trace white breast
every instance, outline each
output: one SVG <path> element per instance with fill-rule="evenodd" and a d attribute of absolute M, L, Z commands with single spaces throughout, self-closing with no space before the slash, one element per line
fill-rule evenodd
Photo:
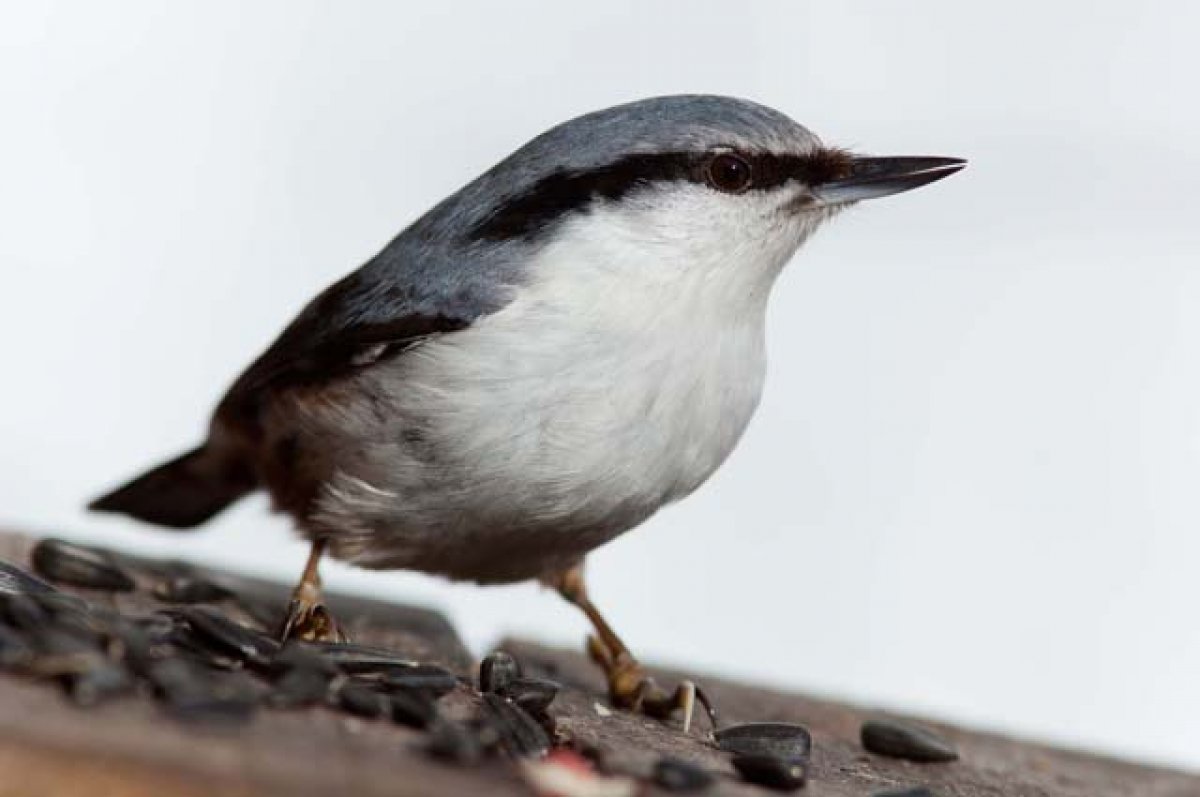
<path fill-rule="evenodd" d="M 386 512 L 377 494 L 355 497 L 349 480 L 326 505 L 327 513 L 362 519 L 366 501 L 388 528 L 375 527 L 370 541 L 345 539 L 344 554 L 367 566 L 412 566 L 476 580 L 508 580 L 536 574 L 538 557 L 548 563 L 567 561 L 641 522 L 660 507 L 693 491 L 726 459 L 757 408 L 765 371 L 764 320 L 769 288 L 795 243 L 748 256 L 666 235 L 643 214 L 625 217 L 615 208 L 568 223 L 556 241 L 546 246 L 531 269 L 532 279 L 505 308 L 465 329 L 428 342 L 401 357 L 388 375 L 394 416 L 418 430 L 425 455 L 386 453 L 387 471 L 370 467 L 369 486 L 391 497 Z"/>

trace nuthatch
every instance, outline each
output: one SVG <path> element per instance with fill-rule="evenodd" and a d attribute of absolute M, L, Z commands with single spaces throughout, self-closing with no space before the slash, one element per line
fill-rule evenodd
<path fill-rule="evenodd" d="M 317 567 L 323 552 L 365 568 L 417 570 L 484 584 L 542 579 L 583 610 L 596 628 L 590 648 L 605 670 L 614 703 L 663 717 L 682 707 L 689 719 L 697 692 L 686 682 L 671 693 L 656 687 L 587 597 L 581 572 L 584 555 L 701 486 L 736 446 L 759 401 L 765 370 L 764 321 L 770 288 L 787 261 L 824 221 L 855 202 L 916 188 L 959 171 L 966 162 L 944 157 L 863 157 L 823 145 L 814 134 L 779 112 L 747 101 L 715 96 L 669 96 L 619 106 L 569 120 L 534 139 L 415 221 L 369 262 L 316 297 L 232 386 L 213 416 L 206 442 L 91 504 L 175 529 L 193 527 L 260 487 L 313 544 L 282 633 L 311 639 L 341 635 L 322 602 Z"/>

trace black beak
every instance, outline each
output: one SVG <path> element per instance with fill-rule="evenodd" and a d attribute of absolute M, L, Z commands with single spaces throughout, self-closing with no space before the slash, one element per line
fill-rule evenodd
<path fill-rule="evenodd" d="M 941 179 L 957 172 L 966 166 L 966 161 L 958 158 L 925 156 L 899 156 L 895 157 L 853 157 L 850 162 L 848 175 L 813 187 L 813 192 L 818 201 L 825 205 L 838 205 L 886 196 L 914 189 Z"/>

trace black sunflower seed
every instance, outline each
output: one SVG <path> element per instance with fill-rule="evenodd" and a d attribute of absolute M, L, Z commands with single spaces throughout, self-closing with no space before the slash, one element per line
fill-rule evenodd
<path fill-rule="evenodd" d="M 434 723 L 425 739 L 424 748 L 429 755 L 439 759 L 460 765 L 476 765 L 483 757 L 484 750 L 477 734 L 469 727 L 460 723 L 444 719 L 440 719 Z"/>
<path fill-rule="evenodd" d="M 26 636 L 16 629 L 4 623 L 0 623 L 0 667 L 9 668 L 18 668 L 26 666 L 32 659 L 34 652 L 32 647 Z"/>
<path fill-rule="evenodd" d="M 502 693 L 523 709 L 536 717 L 544 715 L 560 690 L 560 685 L 547 679 L 520 677 L 512 680 Z"/>
<path fill-rule="evenodd" d="M 269 704 L 278 708 L 293 708 L 314 705 L 326 699 L 331 681 L 331 676 L 316 670 L 305 668 L 294 668 L 286 671 L 275 679 L 270 693 L 267 698 Z"/>
<path fill-rule="evenodd" d="M 337 706 L 348 713 L 365 718 L 377 718 L 386 714 L 390 714 L 391 709 L 388 697 L 363 684 L 351 681 L 345 681 L 336 688 L 333 697 Z"/>
<path fill-rule="evenodd" d="M 693 792 L 700 791 L 710 788 L 716 780 L 710 772 L 695 764 L 677 758 L 665 757 L 656 762 L 653 772 L 653 779 L 656 784 L 667 791 L 678 792 Z"/>
<path fill-rule="evenodd" d="M 759 755 L 735 755 L 730 762 L 747 782 L 781 791 L 793 791 L 803 787 L 807 779 L 807 766 L 803 761 L 787 760 L 771 756 Z"/>
<path fill-rule="evenodd" d="M 0 593 L 6 593 L 29 594 L 45 592 L 57 592 L 56 588 L 13 564 L 0 560 Z"/>
<path fill-rule="evenodd" d="M 188 607 L 174 611 L 174 616 L 184 620 L 191 631 L 191 640 L 215 654 L 231 656 L 255 667 L 267 668 L 279 650 L 279 644 L 272 638 L 262 633 L 238 624 L 212 607 Z"/>
<path fill-rule="evenodd" d="M 417 692 L 397 691 L 387 696 L 392 720 L 397 724 L 420 729 L 427 728 L 437 718 L 437 708 L 433 697 L 424 692 Z"/>
<path fill-rule="evenodd" d="M 21 593 L 0 593 L 0 618 L 13 627 L 29 633 L 47 627 L 50 623 L 51 616 L 33 596 Z"/>
<path fill-rule="evenodd" d="M 498 733 L 501 746 L 510 755 L 520 757 L 531 756 L 535 757 L 544 755 L 550 749 L 550 739 L 546 732 L 538 722 L 524 710 L 510 700 L 492 692 L 488 692 L 483 695 L 484 716 L 489 725 Z"/>
<path fill-rule="evenodd" d="M 721 750 L 737 755 L 756 756 L 766 756 L 793 761 L 805 760 L 810 756 L 812 745 L 811 735 L 805 727 L 797 724 L 778 722 L 757 722 L 725 727 L 715 732 L 714 737 Z"/>
<path fill-rule="evenodd" d="M 909 723 L 890 719 L 875 719 L 863 723 L 860 734 L 863 747 L 872 753 L 923 763 L 956 761 L 958 753 L 950 743 L 929 729 Z"/>
<path fill-rule="evenodd" d="M 127 694 L 133 690 L 135 682 L 128 670 L 124 667 L 112 662 L 103 662 L 96 666 L 66 678 L 65 687 L 72 700 L 79 706 L 93 706 L 113 697 Z"/>
<path fill-rule="evenodd" d="M 521 676 L 521 669 L 519 663 L 509 654 L 503 651 L 495 651 L 484 658 L 481 662 L 479 669 L 479 691 L 486 692 L 502 693 L 514 679 Z"/>
<path fill-rule="evenodd" d="M 233 597 L 234 593 L 225 587 L 199 576 L 189 575 L 173 575 L 165 578 L 154 585 L 153 594 L 158 600 L 174 603 L 189 604 L 218 602 Z"/>
<path fill-rule="evenodd" d="M 385 672 L 380 680 L 380 686 L 390 691 L 418 691 L 436 697 L 441 697 L 456 688 L 458 684 L 458 678 L 448 670 L 431 664 L 416 664 L 406 668 L 395 668 Z"/>
<path fill-rule="evenodd" d="M 242 673 L 216 673 L 200 665 L 183 659 L 175 658 L 155 662 L 148 670 L 147 677 L 173 716 L 184 721 L 216 726 L 241 724 L 252 717 L 259 703 L 258 689 L 255 683 Z"/>
<path fill-rule="evenodd" d="M 381 676 L 394 671 L 407 669 L 416 666 L 416 662 L 399 656 L 394 652 L 387 649 L 349 643 L 333 643 L 311 642 L 305 644 L 318 652 L 329 662 L 335 665 L 348 674 L 373 675 Z"/>
<path fill-rule="evenodd" d="M 132 591 L 135 587 L 134 581 L 115 561 L 111 554 L 101 550 L 74 544 L 61 540 L 50 538 L 38 542 L 32 552 L 32 561 L 34 568 L 41 576 L 54 581 L 92 589 L 123 592 Z"/>
<path fill-rule="evenodd" d="M 872 797 L 933 797 L 933 793 L 928 789 L 924 787 L 911 788 L 896 790 L 890 790 L 873 794 Z"/>

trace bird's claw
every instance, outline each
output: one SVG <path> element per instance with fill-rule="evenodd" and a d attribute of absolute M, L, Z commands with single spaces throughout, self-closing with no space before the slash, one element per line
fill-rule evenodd
<path fill-rule="evenodd" d="M 611 701 L 614 705 L 660 720 L 669 719 L 678 709 L 683 711 L 683 732 L 689 733 L 697 702 L 704 710 L 712 730 L 717 729 L 717 713 L 706 693 L 690 680 L 681 681 L 673 691 L 667 692 L 650 677 L 638 662 L 627 654 L 613 656 L 597 637 L 588 638 L 588 650 L 591 657 L 606 671 Z"/>
<path fill-rule="evenodd" d="M 293 596 L 288 606 L 286 615 L 280 631 L 280 641 L 294 640 L 343 643 L 349 640 L 324 604 L 307 600 L 301 597 Z"/>

